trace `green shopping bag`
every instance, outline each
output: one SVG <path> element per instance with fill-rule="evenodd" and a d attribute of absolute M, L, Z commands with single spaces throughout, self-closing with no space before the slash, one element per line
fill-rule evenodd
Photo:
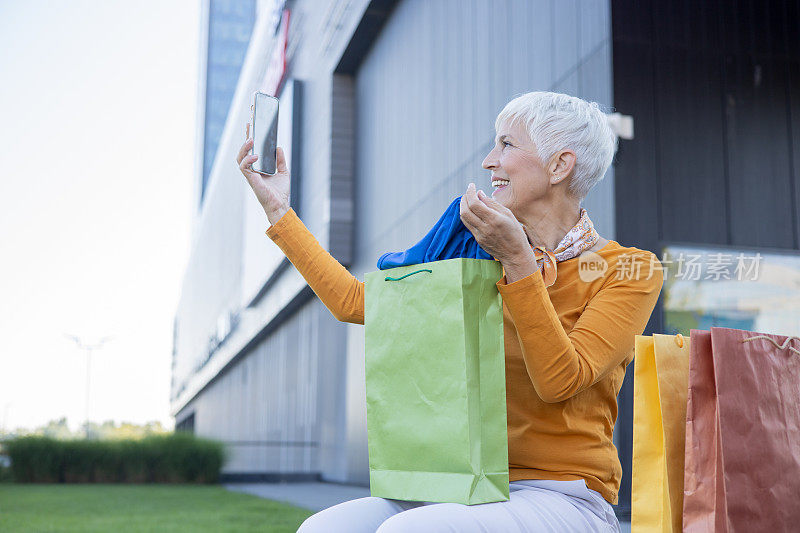
<path fill-rule="evenodd" d="M 366 274 L 365 316 L 367 420 L 371 495 L 404 500 L 474 504 L 509 500 L 509 487 L 502 301 L 495 284 L 502 276 L 502 266 L 496 261 L 458 258 L 385 270 Z"/>

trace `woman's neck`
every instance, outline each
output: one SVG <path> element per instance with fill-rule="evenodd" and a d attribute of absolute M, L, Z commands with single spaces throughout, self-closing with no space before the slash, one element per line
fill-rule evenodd
<path fill-rule="evenodd" d="M 530 242 L 535 246 L 542 246 L 551 251 L 555 249 L 564 237 L 577 223 L 580 218 L 580 202 L 564 200 L 560 202 L 552 201 L 539 205 L 535 205 L 526 213 L 522 214 L 522 218 L 518 217 L 524 228 Z"/>

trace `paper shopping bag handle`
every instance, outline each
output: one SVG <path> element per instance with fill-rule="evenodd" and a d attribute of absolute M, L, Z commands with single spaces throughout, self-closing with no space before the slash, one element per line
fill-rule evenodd
<path fill-rule="evenodd" d="M 385 281 L 398 281 L 415 274 L 423 272 L 432 273 L 432 270 L 428 269 L 422 269 L 414 272 L 412 272 L 398 278 L 387 277 L 386 276 Z"/>
<path fill-rule="evenodd" d="M 793 336 L 788 337 L 782 345 L 778 344 L 776 341 L 769 337 L 764 335 L 752 336 L 754 337 L 747 338 L 741 341 L 742 343 L 758 339 L 764 339 L 769 341 L 779 349 L 783 349 L 788 348 L 788 349 L 797 353 L 800 355 L 800 351 L 788 345 L 792 339 L 800 340 L 800 338 Z"/>

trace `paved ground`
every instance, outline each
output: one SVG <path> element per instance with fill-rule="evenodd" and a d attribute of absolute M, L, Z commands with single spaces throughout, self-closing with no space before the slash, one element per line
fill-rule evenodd
<path fill-rule="evenodd" d="M 336 504 L 353 499 L 369 496 L 369 488 L 342 484 L 318 482 L 308 483 L 232 483 L 224 485 L 227 489 L 255 495 L 263 498 L 290 503 L 314 511 L 318 511 Z M 620 522 L 622 533 L 631 533 L 630 523 Z"/>
<path fill-rule="evenodd" d="M 345 501 L 370 496 L 369 488 L 342 484 L 318 482 L 293 482 L 291 483 L 238 483 L 224 484 L 227 489 L 246 493 L 273 500 L 285 502 L 314 511 L 318 511 Z"/>

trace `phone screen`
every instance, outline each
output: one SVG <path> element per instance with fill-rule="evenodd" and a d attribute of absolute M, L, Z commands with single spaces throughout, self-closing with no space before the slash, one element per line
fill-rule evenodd
<path fill-rule="evenodd" d="M 253 130 L 252 134 L 254 142 L 252 150 L 254 155 L 258 155 L 259 159 L 253 163 L 253 169 L 266 174 L 276 174 L 276 157 L 278 114 L 278 99 L 264 93 L 256 92 L 255 97 L 253 115 Z"/>

